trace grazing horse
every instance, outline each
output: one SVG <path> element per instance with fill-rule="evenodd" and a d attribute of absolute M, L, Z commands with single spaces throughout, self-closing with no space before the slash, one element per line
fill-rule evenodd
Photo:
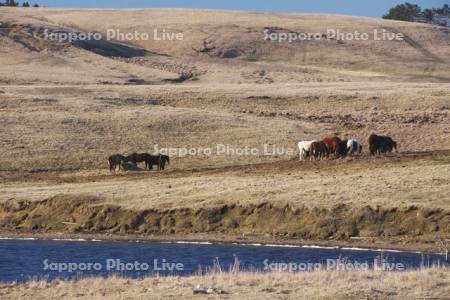
<path fill-rule="evenodd" d="M 342 141 L 339 137 L 335 136 L 333 137 L 327 137 L 322 141 L 327 145 L 330 154 L 335 153 L 338 146 Z"/>
<path fill-rule="evenodd" d="M 390 152 L 392 152 L 394 149 L 396 152 L 397 148 L 397 144 L 391 137 L 387 136 L 379 136 L 375 134 L 371 134 L 368 141 L 369 141 L 369 146 L 370 154 L 372 155 Z"/>
<path fill-rule="evenodd" d="M 338 157 L 345 158 L 347 156 L 348 152 L 347 143 L 349 142 L 346 140 L 342 140 L 337 144 L 335 152 L 335 156 Z"/>
<path fill-rule="evenodd" d="M 145 162 L 145 168 L 146 170 L 148 166 L 147 165 L 146 160 L 149 155 L 150 154 L 144 153 L 137 153 L 135 152 L 126 157 L 126 162 L 130 162 L 134 164 L 135 165 L 137 165 L 137 163 L 144 162 Z"/>
<path fill-rule="evenodd" d="M 122 164 L 126 162 L 126 157 L 120 154 L 115 154 L 108 157 L 108 162 L 110 170 L 110 172 L 114 172 L 116 171 L 116 167 L 119 166 L 119 172 L 121 168 L 121 166 L 123 170 L 123 166 Z"/>
<path fill-rule="evenodd" d="M 149 154 L 143 153 L 138 153 L 134 152 L 126 157 L 127 161 L 127 162 L 131 162 L 136 165 L 136 164 L 140 162 L 144 162 L 145 160 L 145 156 Z"/>
<path fill-rule="evenodd" d="M 311 153 L 310 152 L 311 143 L 316 142 L 316 140 L 311 140 L 313 141 L 301 141 L 298 143 L 299 153 L 299 160 L 303 160 L 305 158 L 309 157 Z"/>
<path fill-rule="evenodd" d="M 164 170 L 165 168 L 165 163 L 170 164 L 170 160 L 169 156 L 165 155 L 161 155 L 160 153 L 159 157 L 160 155 L 160 161 L 159 168 L 160 170 Z"/>
<path fill-rule="evenodd" d="M 152 170 L 154 164 L 155 165 L 156 165 L 158 170 L 164 170 L 165 168 L 165 163 L 170 164 L 170 158 L 168 157 L 170 156 L 158 154 L 160 155 L 150 155 L 146 157 L 146 165 L 150 166 L 149 167 L 149 170 Z"/>
<path fill-rule="evenodd" d="M 347 144 L 348 154 L 353 155 L 360 155 L 362 152 L 362 146 L 360 142 L 358 140 L 354 139 L 351 139 L 347 141 Z"/>
<path fill-rule="evenodd" d="M 310 159 L 312 159 L 314 157 L 315 160 L 320 159 L 323 157 L 327 157 L 328 159 L 329 153 L 328 148 L 326 144 L 322 141 L 316 141 L 311 144 L 310 151 L 311 151 L 310 155 Z"/>

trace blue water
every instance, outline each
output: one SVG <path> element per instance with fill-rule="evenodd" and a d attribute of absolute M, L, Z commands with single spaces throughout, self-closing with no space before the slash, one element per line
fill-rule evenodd
<path fill-rule="evenodd" d="M 280 270 L 290 264 L 291 271 L 306 270 L 313 270 L 308 268 L 325 266 L 329 259 L 355 266 L 366 263 L 372 269 L 375 258 L 381 258 L 391 266 L 399 264 L 407 269 L 436 264 L 443 264 L 443 257 L 436 254 L 424 254 L 416 253 L 334 249 L 223 244 L 160 243 L 156 242 L 114 241 L 66 241 L 44 240 L 14 240 L 2 239 L 0 243 L 0 282 L 22 282 L 33 279 L 40 279 L 51 280 L 56 278 L 73 279 L 90 276 L 107 276 L 115 274 L 128 277 L 135 278 L 157 274 L 164 275 L 189 275 L 207 271 L 215 266 L 216 270 L 220 267 L 223 271 L 227 271 L 237 258 L 240 262 L 240 268 L 244 270 Z"/>

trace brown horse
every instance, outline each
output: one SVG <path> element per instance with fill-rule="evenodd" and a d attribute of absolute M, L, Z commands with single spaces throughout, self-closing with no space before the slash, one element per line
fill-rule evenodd
<path fill-rule="evenodd" d="M 330 154 L 336 153 L 336 150 L 338 146 L 342 141 L 339 137 L 335 136 L 333 137 L 326 137 L 323 141 L 327 146 Z"/>
<path fill-rule="evenodd" d="M 342 140 L 342 141 L 338 143 L 335 152 L 335 156 L 343 158 L 347 156 L 349 150 L 347 146 L 348 140 Z"/>
<path fill-rule="evenodd" d="M 119 166 L 119 172 L 121 168 L 121 166 L 123 170 L 123 166 L 122 164 L 126 162 L 126 157 L 120 154 L 115 154 L 108 157 L 108 162 L 110 170 L 110 172 L 114 172 L 116 171 L 116 167 Z"/>
<path fill-rule="evenodd" d="M 313 156 L 315 160 L 320 159 L 323 157 L 327 157 L 328 159 L 329 153 L 328 148 L 326 144 L 322 141 L 316 141 L 318 142 L 313 142 L 311 145 L 310 151 L 311 155 L 310 154 L 310 158 L 311 160 Z"/>

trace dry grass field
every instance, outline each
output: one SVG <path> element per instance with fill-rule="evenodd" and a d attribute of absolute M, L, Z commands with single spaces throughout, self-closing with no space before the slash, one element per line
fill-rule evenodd
<path fill-rule="evenodd" d="M 184 207 L 197 208 L 236 204 L 241 205 L 258 204 L 269 202 L 281 207 L 287 205 L 295 207 L 315 207 L 330 208 L 339 203 L 358 208 L 366 206 L 381 206 L 387 208 L 415 206 L 429 208 L 447 208 L 450 173 L 450 152 L 425 152 L 421 154 L 406 154 L 384 158 L 348 158 L 342 161 L 298 162 L 297 159 L 270 163 L 244 165 L 231 167 L 178 170 L 168 170 L 161 173 L 155 172 L 140 172 L 129 174 L 110 175 L 109 172 L 87 171 L 59 173 L 32 174 L 27 176 L 4 174 L 0 202 L 23 201 L 40 201 L 62 195 L 72 197 L 89 195 L 101 199 L 100 203 L 117 205 L 134 210 L 183 208 Z"/>
<path fill-rule="evenodd" d="M 133 215 L 155 209 L 163 215 L 168 211 L 220 209 L 209 217 L 220 223 L 222 233 L 240 224 L 246 233 L 248 226 L 258 227 L 250 215 L 244 221 L 245 208 L 271 204 L 277 208 L 324 210 L 329 217 L 327 225 L 314 223 L 315 237 L 346 237 L 371 232 L 377 237 L 401 236 L 410 241 L 421 235 L 449 237 L 450 135 L 450 37 L 447 29 L 430 25 L 331 15 L 275 14 L 191 10 L 77 10 L 0 8 L 0 179 L 0 224 L 4 230 L 35 231 L 105 232 L 180 233 L 186 217 L 178 216 L 181 223 L 171 228 L 171 220 L 162 228 L 152 228 L 153 221 Z M 364 151 L 362 157 L 298 163 L 297 141 L 317 139 L 334 134 L 363 141 Z M 60 43 L 44 39 L 46 30 L 97 32 L 105 35 L 109 29 L 152 33 L 156 30 L 184 34 L 181 41 L 135 40 L 126 42 L 111 40 L 96 43 Z M 172 154 L 170 167 L 162 172 L 132 171 L 109 174 L 107 157 L 114 153 L 157 152 L 161 149 L 192 149 L 195 155 Z M 328 29 L 373 34 L 374 30 L 404 33 L 404 41 L 352 40 L 323 39 L 319 41 L 299 41 L 290 43 L 264 40 L 264 33 L 326 33 Z M 372 133 L 391 135 L 398 143 L 400 152 L 381 157 L 368 157 L 367 137 Z M 127 212 L 117 225 L 99 217 L 91 218 L 85 211 L 116 206 Z M 344 204 L 347 215 L 355 209 L 349 230 L 335 224 L 332 211 Z M 379 215 L 368 227 L 359 227 L 368 207 Z M 67 205 L 56 220 L 51 218 L 53 201 Z M 290 236 L 309 236 L 293 226 L 294 216 L 287 231 Z M 213 226 L 194 225 L 193 232 L 220 230 Z M 396 231 L 386 228 L 375 234 L 373 226 L 399 226 Z M 240 149 L 254 149 L 251 155 L 233 155 Z M 71 211 L 80 200 L 85 210 L 76 214 Z M 222 207 L 239 206 L 225 217 Z M 61 222 L 77 223 L 79 227 L 62 226 Z M 228 223 L 216 220 L 213 216 L 224 216 Z M 403 227 L 396 223 L 396 217 L 405 220 Z M 384 216 L 397 208 L 391 220 Z M 230 151 L 223 153 L 221 145 L 226 145 Z"/>
<path fill-rule="evenodd" d="M 147 238 L 202 236 L 207 239 L 250 240 L 269 239 L 274 242 L 345 244 L 436 251 L 436 239 L 450 239 L 450 37 L 448 29 L 432 25 L 333 15 L 255 13 L 176 9 L 114 10 L 9 8 L 1 7 L 0 17 L 0 235 L 94 235 Z M 205 296 L 201 298 L 256 299 L 319 298 L 323 299 L 446 298 L 450 293 L 448 268 L 393 273 L 377 272 L 319 272 L 296 274 L 272 273 L 247 273 L 184 277 L 156 277 L 139 280 L 90 278 L 74 282 L 31 282 L 21 285 L 0 285 L 1 299 L 72 298 L 194 298 L 192 288 L 198 284 L 224 289 L 229 294 Z M 301 140 L 320 139 L 333 134 L 362 141 L 364 149 L 362 156 L 318 161 L 299 161 L 297 143 Z M 170 153 L 171 163 L 165 171 L 146 171 L 139 168 L 110 174 L 106 158 L 113 153 L 159 152 L 163 149 L 191 149 L 191 154 Z M 45 39 L 46 30 L 70 33 L 79 31 L 106 34 L 109 29 L 150 34 L 149 40 L 120 41 L 116 39 L 93 42 L 58 42 Z M 369 40 L 340 40 L 335 38 L 290 42 L 267 41 L 264 34 L 318 33 L 322 37 L 329 29 L 370 34 Z M 398 142 L 399 152 L 377 157 L 368 156 L 367 138 L 372 133 L 387 134 Z M 374 40 L 374 31 L 404 34 L 403 41 Z M 153 40 L 154 31 L 183 34 L 182 41 Z M 253 149 L 249 155 L 235 155 L 238 150 Z M 221 145 L 229 148 L 225 154 Z"/>
<path fill-rule="evenodd" d="M 297 155 L 297 141 L 307 139 L 320 138 L 337 133 L 344 137 L 357 137 L 367 146 L 367 138 L 373 132 L 388 134 L 398 141 L 400 151 L 416 151 L 450 149 L 449 108 L 450 84 L 374 83 L 344 83 L 281 85 L 226 85 L 193 83 L 180 85 L 138 86 L 33 86 L 4 86 L 0 88 L 0 108 L 2 112 L 1 144 L 4 155 L 0 158 L 0 170 L 5 171 L 57 171 L 107 168 L 106 159 L 112 153 L 155 152 L 155 144 L 162 148 L 180 148 L 193 149 L 199 155 L 174 156 L 173 168 L 188 168 L 252 163 L 280 159 L 272 149 L 285 150 L 279 155 L 283 159 L 289 159 Z M 217 154 L 217 148 L 220 144 L 229 145 L 231 149 L 257 148 L 257 155 L 232 155 L 233 151 Z M 202 155 L 204 148 L 212 149 L 213 155 Z M 269 153 L 264 153 L 264 145 L 268 145 Z"/>
<path fill-rule="evenodd" d="M 55 281 L 49 283 L 42 281 L 33 281 L 23 285 L 13 284 L 0 286 L 0 296 L 4 299 L 51 299 L 55 298 L 74 299 L 107 299 L 139 299 L 143 298 L 162 299 L 273 299 L 404 299 L 446 299 L 450 293 L 450 272 L 445 269 L 425 269 L 420 271 L 388 272 L 366 271 L 353 272 L 333 271 L 329 272 L 277 273 L 225 273 L 202 276 L 182 277 L 157 277 L 134 280 L 115 278 L 102 279 L 98 278 L 83 279 L 77 282 Z M 194 295 L 193 290 L 198 285 L 205 286 L 224 291 L 226 294 Z"/>

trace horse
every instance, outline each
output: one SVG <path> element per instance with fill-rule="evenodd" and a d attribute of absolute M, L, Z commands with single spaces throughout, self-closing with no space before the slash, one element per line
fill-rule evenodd
<path fill-rule="evenodd" d="M 140 162 L 144 162 L 145 160 L 146 155 L 149 155 L 146 153 L 138 153 L 134 152 L 126 157 L 127 162 L 131 162 L 136 165 L 136 164 Z"/>
<path fill-rule="evenodd" d="M 307 157 L 310 156 L 310 148 L 312 143 L 317 141 L 315 140 L 311 140 L 313 141 L 301 141 L 298 143 L 299 153 L 299 160 L 302 160 Z"/>
<path fill-rule="evenodd" d="M 123 166 L 122 164 L 126 162 L 126 157 L 120 154 L 115 154 L 108 157 L 108 161 L 110 172 L 114 172 L 116 171 L 116 167 L 119 166 L 119 172 L 121 168 L 121 166 L 123 170 Z"/>
<path fill-rule="evenodd" d="M 336 150 L 338 146 L 342 141 L 339 137 L 335 136 L 333 137 L 327 137 L 323 139 L 323 142 L 327 145 L 330 154 L 336 153 Z"/>
<path fill-rule="evenodd" d="M 362 146 L 360 142 L 358 140 L 354 139 L 351 139 L 347 141 L 347 144 L 348 154 L 353 155 L 360 155 L 362 152 Z"/>
<path fill-rule="evenodd" d="M 310 156 L 311 161 L 314 156 L 314 159 L 320 159 L 323 157 L 327 157 L 328 159 L 329 153 L 328 148 L 326 144 L 322 141 L 316 141 L 311 144 L 310 151 L 311 151 Z"/>
<path fill-rule="evenodd" d="M 347 145 L 348 153 L 351 155 L 360 155 L 362 151 L 362 147 L 361 143 L 357 140 L 355 139 L 351 139 L 347 141 Z"/>
<path fill-rule="evenodd" d="M 146 170 L 148 166 L 146 160 L 149 158 L 147 157 L 151 154 L 143 153 L 137 153 L 135 152 L 126 157 L 126 162 L 130 162 L 136 165 L 141 162 L 145 162 L 145 168 Z"/>
<path fill-rule="evenodd" d="M 380 152 L 378 153 L 386 153 L 391 152 L 395 150 L 395 151 L 397 150 L 397 146 L 396 142 L 391 139 L 390 141 L 388 140 L 384 143 L 383 143 L 378 151 Z"/>
<path fill-rule="evenodd" d="M 387 136 L 379 136 L 375 134 L 371 134 L 368 141 L 369 143 L 369 147 L 370 153 L 371 155 L 380 154 L 384 153 L 391 152 L 394 150 L 397 151 L 397 144 L 391 137 Z"/>
<path fill-rule="evenodd" d="M 160 155 L 160 161 L 159 168 L 160 170 L 164 170 L 165 168 L 165 163 L 170 164 L 170 160 L 169 156 L 165 155 Z"/>
<path fill-rule="evenodd" d="M 156 165 L 158 168 L 158 170 L 164 170 L 165 168 L 165 163 L 170 164 L 170 159 L 169 157 L 170 156 L 158 154 L 160 155 L 150 155 L 146 156 L 146 161 L 145 159 L 146 165 L 147 166 L 148 164 L 149 170 L 152 170 L 153 169 L 153 165 Z"/>
<path fill-rule="evenodd" d="M 345 158 L 347 156 L 348 152 L 347 143 L 349 142 L 346 140 L 342 140 L 337 144 L 335 152 L 335 156 L 338 157 Z"/>

